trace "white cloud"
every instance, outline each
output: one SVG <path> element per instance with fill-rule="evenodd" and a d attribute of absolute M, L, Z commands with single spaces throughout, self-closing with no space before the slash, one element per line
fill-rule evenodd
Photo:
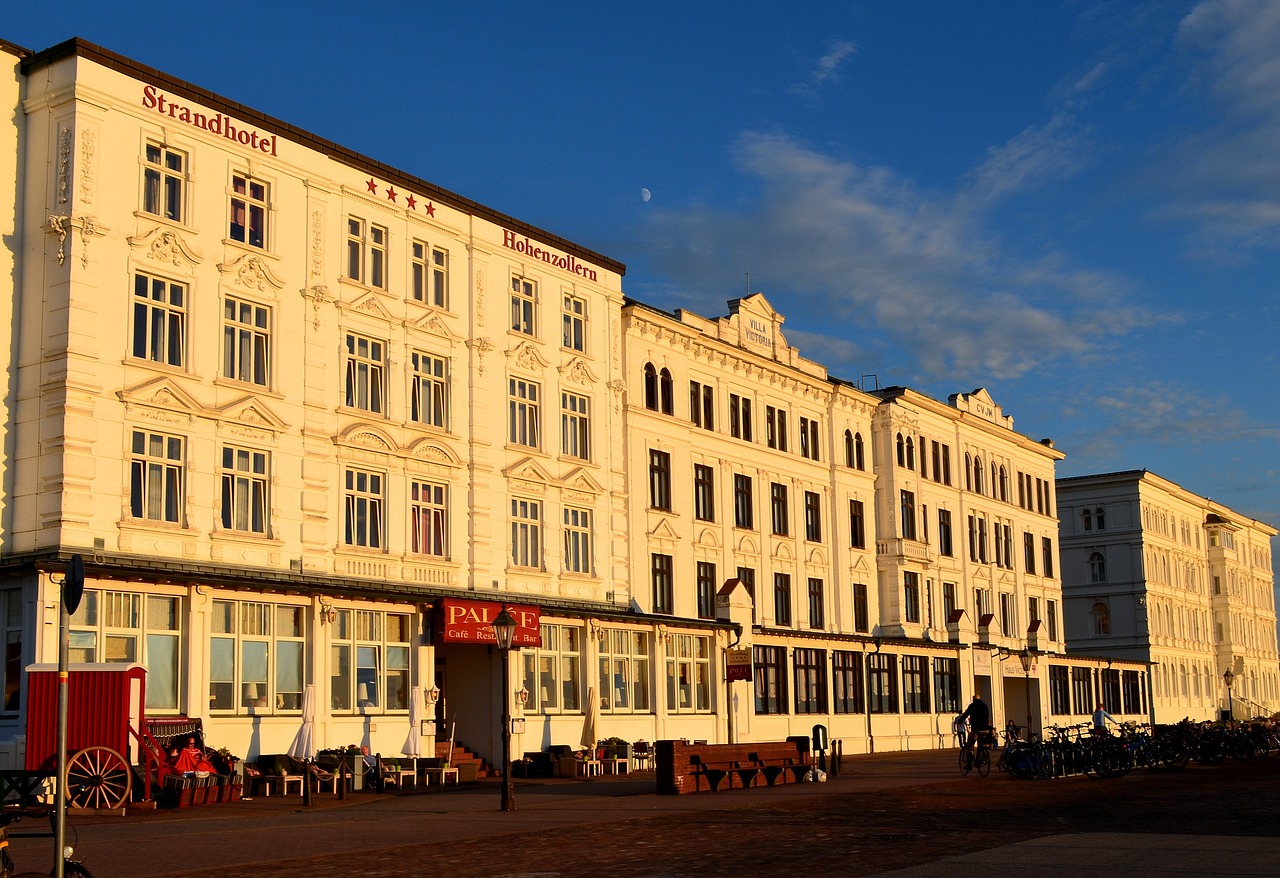
<path fill-rule="evenodd" d="M 734 157 L 740 171 L 760 185 L 760 199 L 737 210 L 667 210 L 653 216 L 645 248 L 663 274 L 677 277 L 695 294 L 684 301 L 704 313 L 720 313 L 728 290 L 735 296 L 744 272 L 751 271 L 753 289 L 761 289 L 790 319 L 788 330 L 803 325 L 813 346 L 821 334 L 836 338 L 872 337 L 871 346 L 910 352 L 924 374 L 965 382 L 1018 377 L 1061 357 L 1087 357 L 1150 318 L 1124 302 L 1129 286 L 1118 279 L 1070 267 L 1059 254 L 1026 258 L 1011 254 L 986 225 L 982 212 L 992 201 L 1035 186 L 1044 176 L 1068 174 L 1073 166 L 1069 138 L 1055 137 L 1049 127 L 1038 132 L 1025 132 L 967 177 L 959 196 L 923 191 L 887 168 L 862 165 L 816 151 L 782 135 L 746 134 L 735 144 Z M 876 363 L 842 361 L 832 368 L 879 368 Z"/>
<path fill-rule="evenodd" d="M 842 40 L 834 40 L 829 44 L 827 52 L 818 59 L 808 78 L 803 82 L 793 86 L 792 92 L 809 101 L 815 100 L 820 90 L 825 86 L 839 81 L 842 66 L 846 60 L 856 54 L 857 48 L 852 42 Z"/>

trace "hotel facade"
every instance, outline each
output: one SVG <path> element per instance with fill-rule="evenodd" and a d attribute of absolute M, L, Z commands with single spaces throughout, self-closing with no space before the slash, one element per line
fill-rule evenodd
<path fill-rule="evenodd" d="M 733 301 L 722 318 L 664 312 L 623 297 L 623 264 L 263 114 L 77 39 L 36 54 L 8 44 L 0 197 L 11 199 L 0 257 L 15 286 L 7 310 L 0 539 L 0 616 L 6 623 L 0 762 L 22 764 L 27 666 L 57 661 L 61 581 L 72 555 L 84 557 L 87 589 L 69 627 L 72 661 L 145 665 L 147 715 L 201 716 L 210 742 L 247 758 L 288 748 L 312 687 L 317 744 L 400 753 L 412 705 L 426 713 L 428 740 L 452 738 L 497 763 L 503 711 L 512 712 L 515 754 L 580 743 L 589 708 L 599 707 L 598 738 L 774 741 L 824 724 L 846 752 L 950 746 L 950 722 L 975 691 L 992 701 L 998 722 L 1076 722 L 1102 697 L 1115 715 L 1148 716 L 1146 661 L 1069 656 L 1059 573 L 1054 466 L 1062 452 L 1020 434 L 985 389 L 938 401 L 906 388 L 862 388 L 833 377 L 786 342 L 782 317 L 761 294 Z M 505 656 L 494 647 L 491 621 L 504 604 L 516 611 L 518 649 Z"/>

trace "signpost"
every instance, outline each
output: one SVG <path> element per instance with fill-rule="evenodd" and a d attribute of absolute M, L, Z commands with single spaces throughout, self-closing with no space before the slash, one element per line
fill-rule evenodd
<path fill-rule="evenodd" d="M 65 825 L 67 801 L 67 735 L 69 692 L 69 637 L 70 617 L 77 610 L 83 595 L 85 575 L 83 557 L 75 553 L 70 559 L 62 582 L 59 621 L 57 748 L 56 818 L 54 862 L 54 878 L 64 878 Z"/>

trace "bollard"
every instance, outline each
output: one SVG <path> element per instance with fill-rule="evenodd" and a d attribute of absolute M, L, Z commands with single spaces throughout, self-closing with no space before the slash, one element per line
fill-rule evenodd
<path fill-rule="evenodd" d="M 315 781 L 315 775 L 313 771 L 313 763 L 311 758 L 307 758 L 304 762 L 304 781 L 303 786 L 302 803 L 304 807 L 309 807 L 312 805 L 313 793 L 313 785 Z"/>
<path fill-rule="evenodd" d="M 345 800 L 347 791 L 346 775 L 347 771 L 346 759 L 342 758 L 339 762 L 338 769 L 338 800 Z"/>

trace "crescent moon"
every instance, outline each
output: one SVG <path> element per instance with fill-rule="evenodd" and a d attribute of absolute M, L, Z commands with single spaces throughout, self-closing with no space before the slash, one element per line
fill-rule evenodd
<path fill-rule="evenodd" d="M 640 192 L 642 201 L 646 203 L 650 201 L 651 197 L 651 191 L 647 188 L 642 188 Z"/>

